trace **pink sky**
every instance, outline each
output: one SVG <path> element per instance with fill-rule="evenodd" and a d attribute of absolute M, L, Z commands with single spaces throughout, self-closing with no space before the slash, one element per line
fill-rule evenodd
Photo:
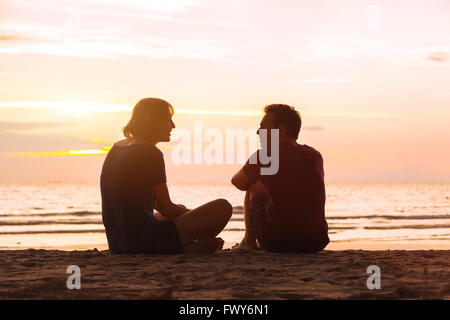
<path fill-rule="evenodd" d="M 129 118 L 131 107 L 141 98 L 151 96 L 165 98 L 175 106 L 177 127 L 191 129 L 193 121 L 200 120 L 209 128 L 257 128 L 263 106 L 272 103 L 285 103 L 296 106 L 304 119 L 299 141 L 317 148 L 324 156 L 327 182 L 450 182 L 450 89 L 450 3 L 446 1 L 318 1 L 148 1 L 140 0 L 24 1 L 0 0 L 0 161 L 0 178 L 2 182 L 42 182 L 58 180 L 69 182 L 97 182 L 104 155 L 37 155 L 41 152 L 54 153 L 105 147 L 121 137 L 120 130 Z M 170 160 L 170 149 L 165 149 L 168 178 L 174 182 L 227 182 L 239 165 L 211 166 L 174 166 Z"/>

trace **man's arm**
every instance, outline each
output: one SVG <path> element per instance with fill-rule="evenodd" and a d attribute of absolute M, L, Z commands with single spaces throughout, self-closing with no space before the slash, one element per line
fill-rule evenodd
<path fill-rule="evenodd" d="M 231 182 L 235 187 L 242 191 L 244 191 L 248 190 L 250 186 L 250 182 L 247 176 L 243 170 L 244 169 L 241 169 L 232 177 Z"/>

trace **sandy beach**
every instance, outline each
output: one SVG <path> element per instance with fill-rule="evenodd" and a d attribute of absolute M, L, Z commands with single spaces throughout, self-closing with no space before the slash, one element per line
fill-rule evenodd
<path fill-rule="evenodd" d="M 113 255 L 109 251 L 87 250 L 78 251 L 40 250 L 0 250 L 0 299 L 450 299 L 450 250 L 424 250 L 416 251 L 394 250 L 380 251 L 347 250 L 337 251 L 326 250 L 318 254 L 270 253 L 259 251 L 244 251 L 236 252 L 227 250 L 205 255 L 147 255 Z M 66 286 L 67 279 L 70 275 L 65 272 L 70 264 L 81 267 L 81 290 L 69 290 Z M 369 290 L 366 285 L 369 275 L 366 268 L 371 265 L 378 265 L 381 271 L 381 289 Z"/>

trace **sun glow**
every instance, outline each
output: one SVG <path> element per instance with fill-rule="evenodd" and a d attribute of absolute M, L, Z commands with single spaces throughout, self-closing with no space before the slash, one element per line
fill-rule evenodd
<path fill-rule="evenodd" d="M 80 150 L 70 150 L 66 153 L 69 155 L 88 155 L 99 154 L 103 154 L 107 153 L 108 150 L 92 149 L 84 149 Z"/>
<path fill-rule="evenodd" d="M 93 155 L 102 155 L 107 154 L 111 147 L 112 146 L 105 146 L 100 149 L 77 149 L 60 152 L 13 152 L 1 153 L 4 155 L 10 157 L 39 157 L 60 156 L 70 156 Z"/>

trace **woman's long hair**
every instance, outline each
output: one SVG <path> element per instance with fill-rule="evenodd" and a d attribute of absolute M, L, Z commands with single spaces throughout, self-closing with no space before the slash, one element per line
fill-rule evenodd
<path fill-rule="evenodd" d="M 173 115 L 174 111 L 173 107 L 166 101 L 158 98 L 144 98 L 135 105 L 133 109 L 131 118 L 125 127 L 123 127 L 122 131 L 125 137 L 130 138 L 135 137 L 142 138 L 151 137 L 154 133 L 155 128 L 158 128 L 158 122 L 165 119 L 165 118 L 169 111 Z"/>

